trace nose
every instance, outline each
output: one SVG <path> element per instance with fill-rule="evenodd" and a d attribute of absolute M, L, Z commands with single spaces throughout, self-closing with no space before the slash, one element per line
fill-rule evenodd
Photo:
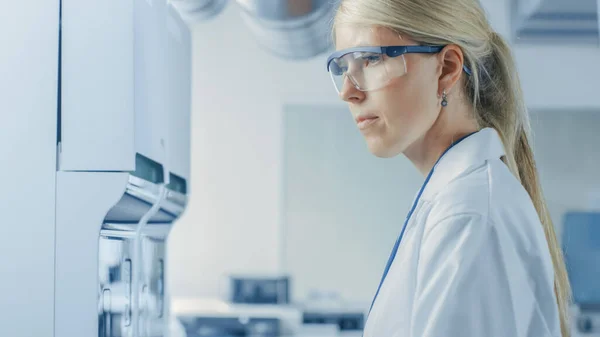
<path fill-rule="evenodd" d="M 343 84 L 341 89 L 339 95 L 341 99 L 347 102 L 358 103 L 362 101 L 366 98 L 366 93 L 356 88 L 355 84 L 351 80 L 348 76 L 345 76 Z"/>

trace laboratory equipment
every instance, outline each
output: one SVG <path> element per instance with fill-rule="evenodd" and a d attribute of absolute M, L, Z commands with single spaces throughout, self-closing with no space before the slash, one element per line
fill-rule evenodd
<path fill-rule="evenodd" d="M 568 273 L 572 288 L 574 307 L 572 311 L 572 328 L 574 337 L 583 336 L 595 337 L 600 336 L 600 213 L 594 212 L 570 212 L 564 215 L 564 224 L 562 236 L 562 244 Z"/>
<path fill-rule="evenodd" d="M 231 287 L 229 296 L 232 303 L 249 304 L 290 304 L 290 277 L 284 276 L 268 277 L 264 276 L 232 275 L 229 278 Z"/>
<path fill-rule="evenodd" d="M 293 305 L 290 300 L 290 291 L 291 279 L 287 275 L 229 274 L 222 278 L 220 299 L 198 298 L 174 298 L 172 303 L 173 313 L 181 322 L 186 330 L 188 337 L 204 336 L 205 337 L 246 336 L 265 337 L 294 335 L 299 331 L 302 324 L 302 313 L 300 309 Z"/>
<path fill-rule="evenodd" d="M 227 7 L 229 2 L 238 7 L 241 18 L 257 44 L 269 53 L 282 59 L 300 60 L 309 59 L 326 51 L 331 48 L 332 44 L 330 29 L 334 13 L 339 4 L 339 0 L 269 0 L 170 0 L 178 8 L 188 23 L 194 23 L 217 17 Z"/>
<path fill-rule="evenodd" d="M 164 0 L 104 1 L 54 0 L 2 3 L 10 28 L 2 26 L 3 55 L 0 59 L 2 78 L 2 114 L 4 118 L 2 158 L 7 164 L 2 171 L 5 180 L 1 203 L 5 207 L 2 270 L 7 276 L 2 278 L 0 285 L 6 294 L 1 296 L 2 334 L 8 336 L 135 336 L 166 336 L 170 319 L 167 274 L 166 242 L 173 225 L 186 208 L 189 189 L 190 157 L 191 47 L 190 31 L 175 9 Z"/>
<path fill-rule="evenodd" d="M 175 298 L 172 303 L 173 313 L 180 321 L 185 328 L 188 337 L 254 336 L 259 337 L 282 336 L 308 336 L 312 337 L 341 336 L 359 336 L 364 327 L 366 304 L 352 303 L 341 300 L 337 294 L 332 292 L 309 296 L 305 301 L 295 302 L 291 300 L 291 277 L 283 275 L 227 275 L 227 285 L 221 299 L 195 298 Z"/>
<path fill-rule="evenodd" d="M 365 320 L 367 312 L 366 310 L 367 304 L 356 302 L 345 301 L 337 291 L 326 291 L 314 289 L 309 294 L 306 300 L 301 303 L 303 315 L 303 324 L 315 326 L 319 325 L 323 326 L 328 325 L 336 327 L 338 332 L 362 332 L 364 328 Z"/>
<path fill-rule="evenodd" d="M 179 318 L 186 330 L 187 337 L 218 337 L 241 336 L 264 337 L 281 337 L 280 322 L 279 318 L 257 318 L 217 317 L 204 317 L 181 317 Z"/>
<path fill-rule="evenodd" d="M 187 22 L 192 22 L 205 21 L 213 18 L 222 12 L 226 7 L 230 0 L 170 0 L 170 4 L 173 5 Z"/>
<path fill-rule="evenodd" d="M 318 324 L 333 325 L 337 326 L 339 331 L 362 331 L 364 327 L 365 316 L 363 312 L 355 311 L 347 311 L 343 310 L 335 311 L 324 311 L 316 310 L 314 311 L 308 310 L 303 313 L 303 324 Z"/>
<path fill-rule="evenodd" d="M 172 298 L 172 312 L 182 323 L 190 337 L 197 335 L 216 337 L 235 335 L 236 336 L 254 336 L 267 337 L 272 335 L 283 336 L 295 335 L 302 329 L 302 313 L 301 309 L 291 304 L 259 304 L 233 303 L 225 299 L 215 299 L 186 297 L 186 298 Z"/>

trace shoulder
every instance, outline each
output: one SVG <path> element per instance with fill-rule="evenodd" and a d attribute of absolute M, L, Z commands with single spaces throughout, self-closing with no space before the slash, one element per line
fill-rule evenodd
<path fill-rule="evenodd" d="M 485 233 L 485 235 L 477 236 L 477 240 L 488 240 L 494 236 L 503 238 L 502 245 L 511 247 L 519 251 L 526 256 L 537 256 L 546 254 L 546 240 L 544 230 L 532 201 L 524 187 L 500 159 L 487 161 L 476 167 L 471 168 L 455 178 L 442 188 L 428 201 L 429 209 L 423 221 L 425 236 L 433 232 L 440 236 L 446 235 L 451 236 L 456 235 L 459 231 Z"/>
<path fill-rule="evenodd" d="M 489 169 L 488 165 L 482 165 L 470 169 L 454 179 L 432 196 L 428 201 L 430 205 L 430 210 L 427 217 L 428 223 L 436 223 L 449 218 L 472 217 L 476 217 L 483 220 L 487 218 L 489 214 L 490 204 L 490 192 Z"/>
<path fill-rule="evenodd" d="M 454 219 L 469 218 L 483 226 L 500 225 L 508 220 L 507 214 L 519 215 L 521 219 L 537 222 L 537 214 L 529 196 L 521 184 L 500 159 L 488 161 L 468 170 L 451 181 L 429 200 L 430 208 L 426 223 L 428 227 L 445 220 Z"/>

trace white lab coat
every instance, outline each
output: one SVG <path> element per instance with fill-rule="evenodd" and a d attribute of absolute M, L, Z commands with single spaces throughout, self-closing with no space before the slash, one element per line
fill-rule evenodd
<path fill-rule="evenodd" d="M 394 261 L 375 301 L 365 326 L 365 337 L 560 337 L 560 324 L 554 289 L 554 271 L 543 229 L 529 195 L 500 159 L 504 152 L 502 143 L 495 129 L 486 128 L 458 143 L 441 158 L 424 190 L 408 223 Z"/>

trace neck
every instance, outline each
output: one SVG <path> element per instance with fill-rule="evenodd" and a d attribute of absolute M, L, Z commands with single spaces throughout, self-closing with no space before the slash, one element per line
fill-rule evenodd
<path fill-rule="evenodd" d="M 463 113 L 442 110 L 434 124 L 426 133 L 407 148 L 404 154 L 423 175 L 427 176 L 441 155 L 455 142 L 465 136 L 478 130 L 477 125 L 475 121 L 466 117 L 467 115 L 466 111 Z"/>

